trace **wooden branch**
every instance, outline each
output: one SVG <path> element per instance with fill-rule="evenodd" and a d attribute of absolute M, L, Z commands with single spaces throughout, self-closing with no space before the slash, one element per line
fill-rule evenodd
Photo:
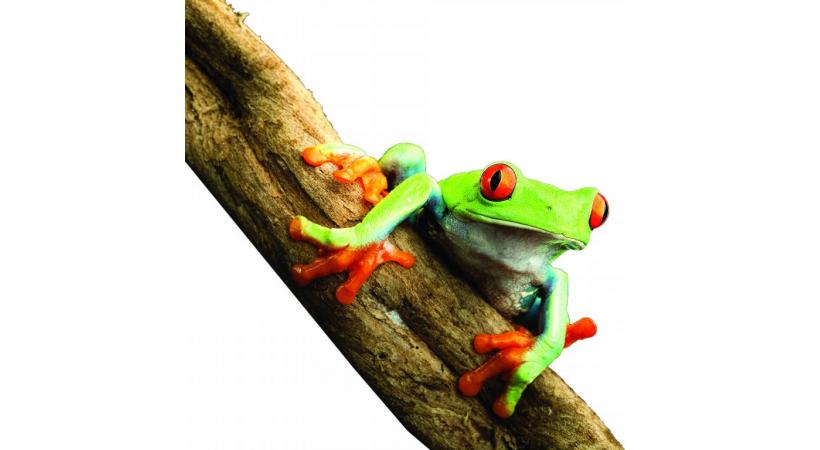
<path fill-rule="evenodd" d="M 512 419 L 495 419 L 488 407 L 493 397 L 467 398 L 456 393 L 456 377 L 484 360 L 470 348 L 475 333 L 508 331 L 512 327 L 462 280 L 449 272 L 445 264 L 410 227 L 400 226 L 390 239 L 400 247 L 417 255 L 417 265 L 408 271 L 392 264 L 380 267 L 351 306 L 337 304 L 332 293 L 341 278 L 331 277 L 300 289 L 289 278 L 290 265 L 311 259 L 316 253 L 309 245 L 288 239 L 287 223 L 299 213 L 327 226 L 351 226 L 366 212 L 358 186 L 340 184 L 332 180 L 330 167 L 312 168 L 300 161 L 299 149 L 319 143 L 341 140 L 308 90 L 281 60 L 243 23 L 243 17 L 220 0 L 186 0 L 186 161 L 343 354 L 410 432 L 431 448 L 497 448 L 616 449 L 623 448 L 597 416 L 551 369 L 545 372 L 526 391 Z M 313 399 L 318 403 L 334 399 Z"/>

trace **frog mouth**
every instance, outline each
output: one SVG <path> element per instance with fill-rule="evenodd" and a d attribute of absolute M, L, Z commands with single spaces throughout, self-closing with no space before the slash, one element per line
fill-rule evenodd
<path fill-rule="evenodd" d="M 582 250 L 586 245 L 581 241 L 564 235 L 559 233 L 548 232 L 540 228 L 518 222 L 490 217 L 465 208 L 461 211 L 472 220 L 479 222 L 524 230 L 544 235 L 548 240 L 558 243 L 569 250 Z"/>

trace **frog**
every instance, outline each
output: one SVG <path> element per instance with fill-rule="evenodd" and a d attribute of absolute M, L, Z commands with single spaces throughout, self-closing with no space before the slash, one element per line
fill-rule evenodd
<path fill-rule="evenodd" d="M 414 265 L 415 257 L 391 244 L 387 238 L 400 223 L 413 223 L 428 242 L 504 317 L 512 323 L 513 331 L 474 335 L 472 347 L 479 354 L 493 354 L 477 368 L 461 375 L 457 382 L 457 390 L 464 396 L 477 396 L 487 380 L 497 377 L 507 381 L 490 408 L 499 418 L 508 418 L 513 414 L 524 390 L 561 355 L 562 351 L 577 341 L 595 336 L 597 324 L 587 316 L 571 323 L 568 311 L 568 274 L 552 263 L 567 250 L 582 250 L 589 242 L 592 231 L 604 224 L 609 214 L 608 201 L 596 188 L 586 187 L 570 191 L 524 176 L 520 168 L 508 161 L 495 161 L 482 169 L 458 173 L 438 181 L 426 172 L 426 154 L 420 146 L 409 143 L 395 144 L 377 160 L 357 146 L 340 143 L 325 143 L 302 149 L 301 156 L 307 164 L 316 167 L 329 163 L 334 166 L 333 177 L 340 182 L 360 184 L 364 201 L 373 207 L 352 227 L 331 228 L 315 223 L 303 216 L 295 216 L 287 230 L 292 239 L 308 242 L 319 248 L 320 256 L 310 263 L 294 265 L 290 273 L 298 285 L 306 286 L 315 279 L 341 272 L 348 272 L 348 278 L 338 286 L 334 295 L 341 304 L 350 304 L 366 281 L 381 263 L 395 262 L 408 269 Z"/>

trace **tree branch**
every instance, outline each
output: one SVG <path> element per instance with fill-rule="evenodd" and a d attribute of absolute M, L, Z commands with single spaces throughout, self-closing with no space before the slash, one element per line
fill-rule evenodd
<path fill-rule="evenodd" d="M 319 106 L 297 77 L 243 22 L 243 18 L 221 0 L 186 0 L 186 161 L 343 354 L 410 432 L 431 448 L 492 448 L 617 449 L 622 448 L 598 416 L 550 369 L 528 387 L 513 417 L 503 421 L 494 417 L 487 406 L 493 398 L 485 393 L 479 399 L 463 397 L 456 392 L 456 377 L 484 360 L 472 351 L 471 340 L 476 333 L 508 331 L 512 327 L 462 280 L 454 276 L 411 227 L 401 225 L 390 238 L 398 247 L 416 254 L 417 264 L 410 271 L 393 265 L 382 266 L 363 288 L 353 305 L 343 306 L 334 301 L 333 291 L 339 276 L 318 281 L 305 288 L 296 287 L 289 275 L 290 266 L 314 257 L 314 250 L 306 244 L 289 240 L 286 226 L 298 213 L 326 226 L 351 226 L 366 212 L 358 186 L 335 183 L 327 166 L 315 170 L 302 162 L 298 150 L 315 144 L 340 140 Z"/>

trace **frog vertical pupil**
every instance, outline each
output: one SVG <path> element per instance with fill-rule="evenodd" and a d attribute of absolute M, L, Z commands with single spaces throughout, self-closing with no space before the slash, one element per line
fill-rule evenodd
<path fill-rule="evenodd" d="M 491 181 L 490 186 L 492 191 L 495 191 L 500 183 L 502 179 L 502 177 L 501 170 L 496 170 L 491 179 Z"/>
<path fill-rule="evenodd" d="M 480 188 L 482 196 L 488 200 L 493 201 L 501 201 L 509 199 L 511 197 L 516 185 L 516 172 L 509 166 L 502 163 L 496 163 L 486 168 L 482 174 L 480 180 Z"/>

